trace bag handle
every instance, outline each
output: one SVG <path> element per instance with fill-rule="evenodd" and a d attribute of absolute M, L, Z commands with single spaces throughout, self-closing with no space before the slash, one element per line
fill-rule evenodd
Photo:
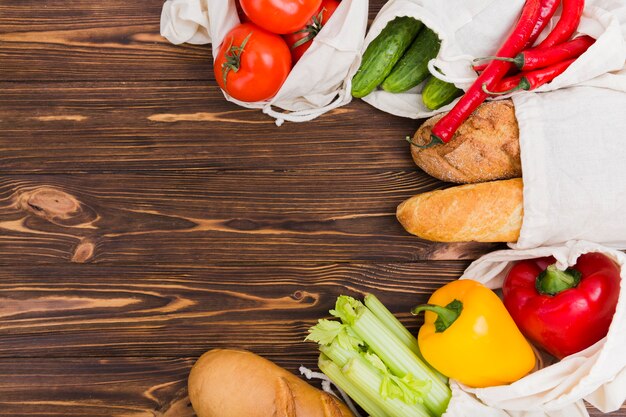
<path fill-rule="evenodd" d="M 322 390 L 327 393 L 331 394 L 336 397 L 339 398 L 339 397 L 332 389 L 331 385 L 335 387 L 343 399 L 348 408 L 351 410 L 355 417 L 361 417 L 349 396 L 337 385 L 324 374 L 320 372 L 315 372 L 308 368 L 304 366 L 300 366 L 299 369 L 300 374 L 304 376 L 307 380 L 316 379 L 321 380 Z"/>
<path fill-rule="evenodd" d="M 336 98 L 328 104 L 322 107 L 290 112 L 281 112 L 273 110 L 271 102 L 265 105 L 262 110 L 264 114 L 266 114 L 275 119 L 275 124 L 280 127 L 285 121 L 296 122 L 306 122 L 314 119 L 325 113 L 349 103 L 351 101 L 350 86 L 349 86 L 339 94 L 338 94 Z"/>
<path fill-rule="evenodd" d="M 430 73 L 437 78 L 445 82 L 454 84 L 458 84 L 473 83 L 476 77 L 456 77 L 448 76 L 442 73 L 436 65 L 438 58 L 429 60 L 428 67 Z M 451 58 L 446 58 L 446 61 L 449 62 L 466 61 L 471 63 L 475 57 L 468 55 L 459 55 Z"/>

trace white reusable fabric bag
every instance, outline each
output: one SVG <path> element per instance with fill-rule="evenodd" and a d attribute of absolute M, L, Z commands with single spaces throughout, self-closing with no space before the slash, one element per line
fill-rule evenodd
<path fill-rule="evenodd" d="M 477 280 L 498 289 L 511 261 L 554 255 L 562 268 L 574 264 L 580 253 L 598 251 L 611 255 L 622 267 L 622 283 L 619 304 L 607 337 L 588 349 L 542 369 L 510 385 L 473 390 L 451 380 L 453 396 L 445 417 L 588 417 L 583 398 L 604 413 L 617 410 L 626 398 L 626 255 L 599 245 L 577 240 L 584 239 L 601 242 L 614 248 L 626 249 L 626 68 L 626 3 L 622 0 L 588 0 L 579 30 L 597 39 L 596 43 L 565 72 L 551 83 L 533 92 L 521 92 L 513 95 L 520 132 L 520 143 L 524 185 L 524 218 L 519 240 L 510 250 L 488 254 L 472 264 L 461 278 Z M 476 12 L 470 22 L 459 26 L 444 21 L 437 13 L 456 7 L 467 10 L 451 1 L 391 0 L 380 12 L 366 38 L 366 45 L 377 36 L 388 21 L 403 15 L 415 17 L 437 32 L 442 40 L 440 55 L 430 65 L 432 71 L 437 68 L 446 74 L 445 80 L 455 82 L 459 88 L 467 88 L 476 77 L 469 65 L 474 58 L 493 54 L 518 16 L 524 0 L 497 0 L 473 3 Z M 365 97 L 365 101 L 382 110 L 402 117 L 423 118 L 450 109 L 454 103 L 432 113 L 423 106 L 419 86 L 404 94 L 392 94 L 379 90 Z M 547 28 L 553 26 L 558 14 Z"/>
<path fill-rule="evenodd" d="M 476 78 L 476 74 L 471 68 L 472 59 L 495 54 L 517 20 L 525 0 L 436 0 L 390 0 L 378 13 L 366 38 L 364 49 L 392 19 L 398 16 L 410 16 L 422 21 L 439 35 L 442 42 L 439 56 L 429 64 L 431 72 L 439 78 L 456 84 L 459 88 L 467 89 Z M 535 92 L 543 92 L 576 85 L 587 85 L 600 86 L 626 91 L 623 81 L 618 83 L 610 73 L 622 70 L 626 59 L 626 2 L 622 0 L 587 0 L 578 33 L 591 35 L 597 42 L 563 73 L 551 83 L 538 88 Z M 436 111 L 431 111 L 424 106 L 420 95 L 423 84 L 405 93 L 393 94 L 378 89 L 362 99 L 378 109 L 399 116 L 413 118 L 424 118 L 452 109 L 454 102 Z M 539 40 L 543 39 L 559 18 L 558 10 Z M 454 20 L 449 19 L 449 15 L 456 16 Z"/>
<path fill-rule="evenodd" d="M 561 75 L 551 83 L 531 92 L 522 92 L 512 95 L 520 131 L 520 143 L 524 188 L 524 216 L 520 237 L 514 248 L 522 249 L 558 244 L 575 238 L 599 242 L 612 247 L 626 249 L 626 128 L 626 0 L 587 0 L 584 14 L 579 30 L 597 39 L 596 43 Z M 456 80 L 459 87 L 467 87 L 475 77 L 469 65 L 474 57 L 492 55 L 518 17 L 525 0 L 472 0 L 460 5 L 456 0 L 392 0 L 382 8 L 366 38 L 366 45 L 396 16 L 408 15 L 419 19 L 441 35 L 442 45 L 439 57 L 431 63 Z M 393 94 L 378 90 L 363 99 L 377 107 L 396 115 L 408 117 L 425 117 L 435 113 L 424 110 L 418 88 L 405 94 Z M 448 11 L 459 9 L 461 17 L 452 22 L 445 20 Z M 558 16 L 552 20 L 546 31 L 558 20 Z M 437 112 L 452 108 L 452 104 Z"/>
<path fill-rule="evenodd" d="M 524 215 L 519 239 L 513 247 L 519 249 L 558 244 L 575 239 L 589 240 L 620 249 L 626 249 L 626 93 L 605 88 L 587 87 L 575 87 L 544 93 L 519 94 L 513 97 L 519 128 L 519 135 L 524 186 Z M 626 90 L 626 76 L 621 83 Z"/>
<path fill-rule="evenodd" d="M 543 368 L 509 385 L 484 388 L 471 388 L 463 386 L 455 381 L 451 381 L 453 396 L 444 417 L 587 417 L 588 413 L 583 402 L 583 398 L 604 413 L 617 410 L 626 398 L 626 254 L 587 241 L 571 241 L 561 246 L 536 248 L 525 250 L 501 250 L 484 256 L 470 265 L 461 278 L 476 280 L 493 289 L 500 288 L 513 262 L 520 260 L 549 256 L 554 256 L 560 269 L 564 269 L 575 264 L 580 255 L 590 252 L 601 252 L 613 258 L 621 267 L 621 290 L 616 311 L 607 336 L 589 348 Z"/>
<path fill-rule="evenodd" d="M 284 120 L 293 121 L 306 121 L 311 120 L 326 112 L 351 102 L 351 79 L 356 72 L 360 63 L 360 55 L 367 25 L 368 13 L 368 0 L 342 0 L 340 5 L 328 22 L 314 39 L 310 48 L 293 68 L 285 82 L 275 97 L 265 102 L 246 103 L 236 100 L 224 93 L 226 99 L 244 107 L 263 109 L 263 112 L 275 118 L 279 126 Z M 167 0 L 163 7 L 161 18 L 161 34 L 174 44 L 187 43 L 201 44 L 212 43 L 215 57 L 225 35 L 235 26 L 240 23 L 234 0 Z M 279 108 L 287 112 L 275 111 L 273 107 Z"/>

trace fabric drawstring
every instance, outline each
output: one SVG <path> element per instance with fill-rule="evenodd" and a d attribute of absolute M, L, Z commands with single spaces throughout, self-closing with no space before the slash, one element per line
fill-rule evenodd
<path fill-rule="evenodd" d="M 354 404 L 347 394 L 342 390 L 335 384 L 324 374 L 319 372 L 315 372 L 301 365 L 299 368 L 300 373 L 308 379 L 306 380 L 317 379 L 322 380 L 322 387 L 323 391 L 328 393 L 338 398 L 337 394 L 332 390 L 331 385 L 335 387 L 352 413 L 353 413 L 355 417 L 361 417 Z"/>
<path fill-rule="evenodd" d="M 275 119 L 275 123 L 279 128 L 285 121 L 294 122 L 307 122 L 316 118 L 325 113 L 349 103 L 351 100 L 350 94 L 346 99 L 346 91 L 349 91 L 349 88 L 341 92 L 332 102 L 327 105 L 322 107 L 303 110 L 290 112 L 282 112 L 273 110 L 271 103 L 265 105 L 262 109 L 263 113 L 266 114 Z"/>
<path fill-rule="evenodd" d="M 325 26 L 325 30 L 339 33 L 339 28 L 350 27 L 341 39 L 326 42 L 323 36 L 315 41 L 323 43 L 320 47 L 320 56 L 333 57 L 333 77 L 327 81 L 320 76 L 325 72 L 317 73 L 313 79 L 310 91 L 301 94 L 299 89 L 284 86 L 274 99 L 262 102 L 247 103 L 236 100 L 224 92 L 226 99 L 246 108 L 259 109 L 274 119 L 277 126 L 281 126 L 285 121 L 300 122 L 310 121 L 351 101 L 350 86 L 352 74 L 359 57 L 366 31 L 368 10 L 367 1 L 355 0 L 346 0 L 344 5 L 337 14 L 337 19 Z M 171 43 L 209 43 L 213 40 L 213 53 L 215 58 L 221 42 L 231 29 L 240 23 L 234 1 L 214 0 L 167 0 L 163 6 L 161 20 L 161 32 Z M 311 61 L 309 70 L 291 72 L 302 82 L 309 82 L 305 77 L 314 70 L 313 65 L 320 65 Z M 324 99 L 329 96 L 334 98 L 326 105 L 318 108 L 316 102 L 320 96 Z M 300 105 L 307 108 L 294 111 L 285 110 Z M 316 98 L 311 102 L 307 100 L 306 94 Z M 338 78 L 345 70 L 346 73 L 342 80 Z M 341 18 L 345 22 L 341 26 Z"/>
<path fill-rule="evenodd" d="M 429 61 L 428 68 L 431 74 L 442 81 L 454 84 L 458 84 L 471 83 L 475 81 L 476 77 L 454 77 L 448 76 L 442 73 L 436 65 L 437 60 L 436 58 Z M 461 55 L 454 57 L 450 58 L 446 58 L 447 63 L 448 62 L 464 61 L 473 62 L 474 57 L 467 55 Z"/>

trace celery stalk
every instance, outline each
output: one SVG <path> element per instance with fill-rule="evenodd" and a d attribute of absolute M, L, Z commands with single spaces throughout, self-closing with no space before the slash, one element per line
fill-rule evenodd
<path fill-rule="evenodd" d="M 335 308 L 329 312 L 342 322 L 322 319 L 310 329 L 306 340 L 318 342 L 320 351 L 341 368 L 345 376 L 365 394 L 375 396 L 370 399 L 382 407 L 390 401 L 394 404 L 401 403 L 408 407 L 413 407 L 410 416 L 430 415 L 440 417 L 445 411 L 451 396 L 450 390 L 439 374 L 428 366 L 413 350 L 409 345 L 417 342 L 408 342 L 410 334 L 376 298 L 371 296 L 366 299 L 373 311 L 361 302 L 349 296 L 340 296 L 337 300 Z M 399 410 L 389 411 L 383 408 L 389 416 L 404 416 L 408 409 Z M 367 370 L 353 371 L 350 378 L 346 371 L 354 368 Z M 422 413 L 417 413 L 414 409 L 420 409 Z"/>
<path fill-rule="evenodd" d="M 385 326 L 395 334 L 397 338 L 423 360 L 417 341 L 417 340 L 387 308 L 372 294 L 367 294 L 364 298 L 364 304 Z"/>
<path fill-rule="evenodd" d="M 332 360 L 336 364 L 340 367 L 344 366 L 352 359 L 358 356 L 360 354 L 356 351 L 346 349 L 335 343 L 334 344 L 319 347 L 320 352 Z"/>
<path fill-rule="evenodd" d="M 424 392 L 430 389 L 431 381 L 422 381 L 409 377 L 401 378 L 391 373 L 389 369 L 375 353 L 359 351 L 352 349 L 347 349 L 335 340 L 331 344 L 320 347 L 320 351 L 327 357 L 340 367 L 344 367 L 350 362 L 356 360 L 365 360 L 369 366 L 381 375 L 382 380 L 381 384 L 378 388 L 378 393 L 384 398 L 397 398 L 407 404 L 412 405 L 423 402 Z"/>
<path fill-rule="evenodd" d="M 389 329 L 366 307 L 362 306 L 357 309 L 355 318 L 349 323 L 354 331 L 389 368 L 393 374 L 402 377 L 409 374 L 416 378 L 432 382 L 431 389 L 424 396 L 424 405 L 438 417 L 442 415 L 445 411 L 451 396 L 451 392 L 448 386 L 442 382 L 436 374 Z"/>
<path fill-rule="evenodd" d="M 394 417 L 386 414 L 380 406 L 372 399 L 378 396 L 362 391 L 359 385 L 351 381 L 342 373 L 341 368 L 324 354 L 320 354 L 318 362 L 318 365 L 321 371 L 326 375 L 340 388 L 345 392 L 372 417 Z"/>
<path fill-rule="evenodd" d="M 360 356 L 350 360 L 342 370 L 348 381 L 358 386 L 361 391 L 369 394 L 370 399 L 386 412 L 387 415 L 395 417 L 431 417 L 427 409 L 424 405 L 418 403 L 414 404 L 408 404 L 397 398 L 384 398 L 380 394 L 379 390 L 383 382 L 383 376 L 380 371 L 375 368 Z"/>
<path fill-rule="evenodd" d="M 446 385 L 448 381 L 448 378 L 437 371 L 428 364 L 421 354 L 417 340 L 408 330 L 386 307 L 379 299 L 372 294 L 367 294 L 364 298 L 364 304 L 387 328 L 395 334 L 398 339 L 408 347 L 411 351 L 415 353 L 424 364 L 428 365 L 435 375 Z"/>

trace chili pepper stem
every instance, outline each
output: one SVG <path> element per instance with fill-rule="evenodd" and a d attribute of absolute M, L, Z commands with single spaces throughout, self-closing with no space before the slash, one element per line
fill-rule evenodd
<path fill-rule="evenodd" d="M 423 311 L 430 311 L 435 313 L 439 316 L 435 322 L 436 332 L 439 333 L 444 331 L 452 325 L 460 315 L 463 308 L 462 302 L 456 299 L 444 307 L 432 304 L 424 304 L 416 307 L 411 310 L 411 314 L 417 315 Z"/>
<path fill-rule="evenodd" d="M 474 63 L 484 61 L 492 61 L 492 60 L 508 62 L 513 63 L 519 68 L 523 67 L 524 62 L 523 57 L 520 53 L 518 55 L 512 58 L 508 57 L 490 56 L 483 57 L 477 58 L 473 60 Z"/>
<path fill-rule="evenodd" d="M 413 146 L 415 146 L 421 149 L 427 149 L 436 145 L 442 144 L 444 143 L 442 140 L 435 136 L 431 135 L 431 140 L 428 144 L 424 145 L 421 145 L 413 141 L 411 137 L 407 136 L 406 135 L 405 140 L 411 144 Z"/>
<path fill-rule="evenodd" d="M 412 142 L 413 145 L 416 146 L 421 149 L 427 149 L 432 147 L 436 145 L 444 144 L 445 143 L 442 139 L 435 135 L 431 134 L 431 140 L 428 144 L 424 145 L 419 145 Z"/>
<path fill-rule="evenodd" d="M 482 89 L 486 94 L 498 96 L 499 95 L 505 95 L 521 90 L 530 90 L 531 86 L 528 80 L 524 77 L 525 78 L 522 78 L 517 86 L 505 91 L 499 92 L 495 92 L 488 90 L 486 84 L 482 84 Z"/>
<path fill-rule="evenodd" d="M 550 295 L 554 296 L 564 291 L 575 287 L 580 283 L 582 275 L 580 271 L 572 268 L 569 268 L 564 271 L 559 270 L 555 264 L 552 264 L 539 274 L 536 280 L 535 284 L 537 291 L 541 294 Z"/>

